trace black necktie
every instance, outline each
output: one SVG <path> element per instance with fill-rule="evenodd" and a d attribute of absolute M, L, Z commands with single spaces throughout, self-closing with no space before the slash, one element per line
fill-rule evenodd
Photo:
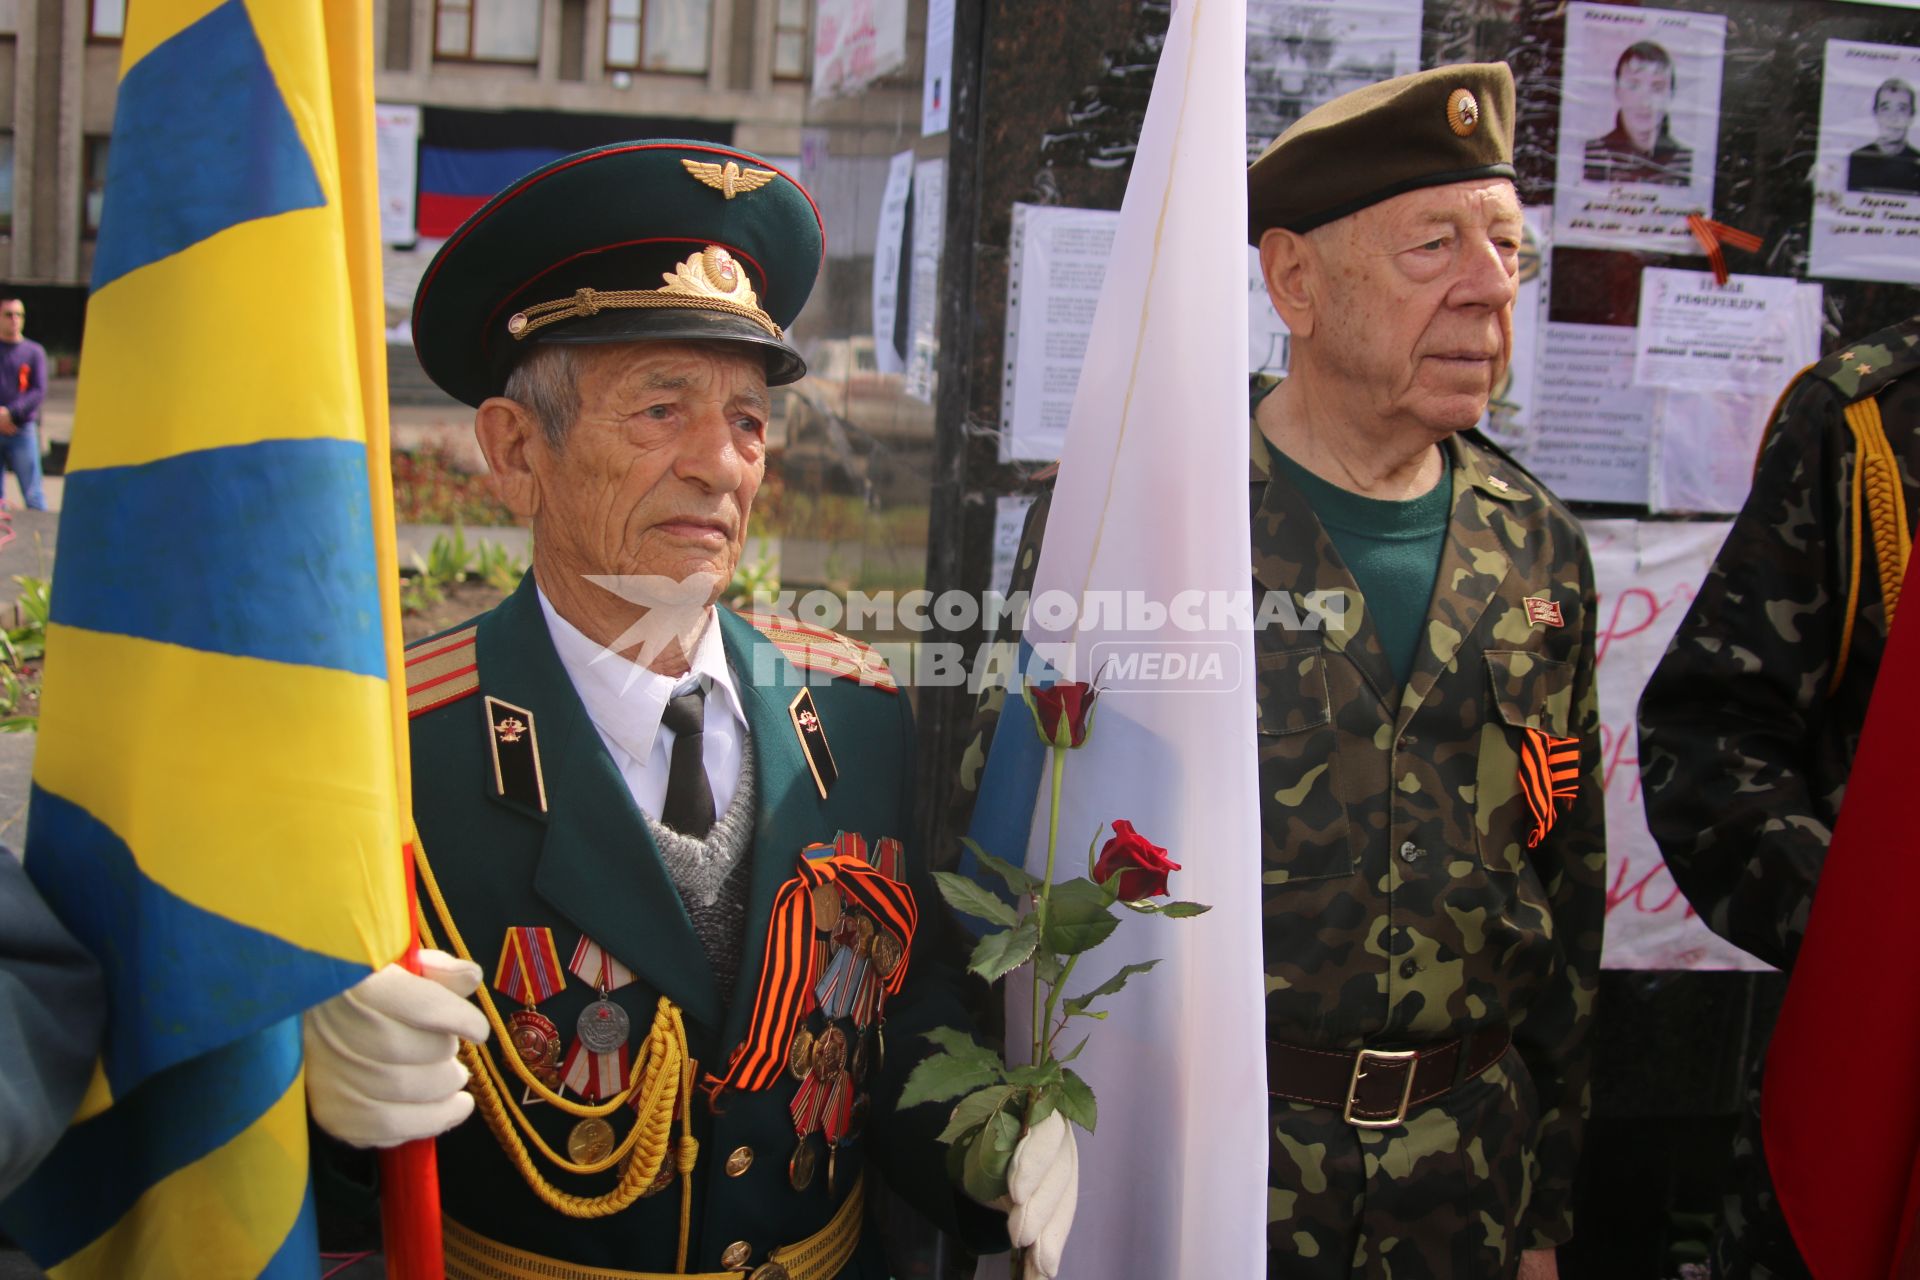
<path fill-rule="evenodd" d="M 662 824 L 689 837 L 704 838 L 715 822 L 714 801 L 703 760 L 704 716 L 704 688 L 697 683 L 691 691 L 670 698 L 662 715 L 662 726 L 674 733 L 666 792 L 661 817 Z"/>

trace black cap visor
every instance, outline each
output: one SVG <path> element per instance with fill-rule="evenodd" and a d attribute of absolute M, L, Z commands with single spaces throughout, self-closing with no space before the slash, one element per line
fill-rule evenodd
<path fill-rule="evenodd" d="M 507 339 L 499 354 L 506 358 L 498 373 L 501 384 L 509 372 L 537 346 L 547 344 L 592 345 L 642 341 L 740 344 L 751 348 L 764 358 L 769 388 L 797 382 L 808 372 L 805 361 L 795 348 L 751 319 L 723 312 L 687 307 L 606 309 L 596 315 L 571 319 L 545 328 L 523 340 Z"/>

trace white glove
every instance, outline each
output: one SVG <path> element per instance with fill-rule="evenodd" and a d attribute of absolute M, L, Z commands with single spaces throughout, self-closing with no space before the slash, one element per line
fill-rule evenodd
<path fill-rule="evenodd" d="M 1008 1170 L 1009 1232 L 1013 1246 L 1026 1248 L 1024 1276 L 1019 1280 L 1051 1280 L 1059 1271 L 1061 1257 L 1077 1205 L 1078 1179 L 1078 1153 L 1072 1128 L 1056 1110 L 1031 1129 L 1015 1148 Z"/>
<path fill-rule="evenodd" d="M 480 967 L 438 950 L 420 950 L 421 976 L 391 963 L 345 992 L 305 1012 L 303 1026 L 308 1101 L 313 1119 L 328 1134 L 355 1147 L 388 1147 L 442 1133 L 465 1120 L 473 1111 L 474 1100 L 464 1089 L 470 1075 L 456 1057 L 458 1039 L 482 1043 L 490 1031 L 483 1013 L 466 999 L 482 981 Z"/>

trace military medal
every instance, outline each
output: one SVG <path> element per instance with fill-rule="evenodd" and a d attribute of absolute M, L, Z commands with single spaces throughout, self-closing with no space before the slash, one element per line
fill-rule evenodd
<path fill-rule="evenodd" d="M 852 1105 L 848 1126 L 847 1139 L 850 1142 L 857 1138 L 862 1132 L 870 1111 L 870 1096 L 864 1092 L 857 1095 Z"/>
<path fill-rule="evenodd" d="M 817 1154 L 808 1137 L 802 1134 L 790 1160 L 789 1165 L 789 1176 L 790 1184 L 795 1191 L 805 1191 L 814 1178 L 817 1165 Z"/>
<path fill-rule="evenodd" d="M 897 881 L 902 877 L 903 847 L 901 841 L 892 837 L 883 837 L 874 844 L 871 859 L 872 865 L 883 875 L 890 879 Z"/>
<path fill-rule="evenodd" d="M 560 964 L 551 929 L 543 927 L 510 927 L 506 932 L 492 985 L 504 995 L 524 1005 L 536 1005 L 558 993 L 565 986 L 565 973 Z"/>
<path fill-rule="evenodd" d="M 606 999 L 604 995 L 583 1008 L 576 1022 L 576 1032 L 582 1044 L 592 1053 L 601 1054 L 613 1053 L 627 1044 L 630 1031 L 630 1020 L 622 1007 Z"/>
<path fill-rule="evenodd" d="M 508 1021 L 508 1041 L 513 1051 L 539 1081 L 550 1089 L 557 1088 L 561 1082 L 558 1066 L 562 1050 L 561 1036 L 555 1024 L 543 1015 L 531 1010 L 524 1010 L 513 1013 Z"/>
<path fill-rule="evenodd" d="M 843 902 L 838 887 L 830 882 L 817 885 L 811 893 L 815 927 L 822 933 L 832 934 L 843 920 Z"/>
<path fill-rule="evenodd" d="M 891 977 L 903 957 L 903 949 L 898 939 L 888 930 L 880 930 L 873 939 L 871 960 L 874 968 L 882 979 Z"/>
<path fill-rule="evenodd" d="M 589 938 L 582 936 L 568 965 L 569 970 L 602 995 L 621 988 L 635 980 L 631 970 L 618 960 L 607 954 L 601 946 Z"/>
<path fill-rule="evenodd" d="M 597 1117 L 588 1117 L 575 1124 L 568 1137 L 568 1153 L 571 1160 L 580 1164 L 593 1164 L 605 1159 L 614 1150 L 615 1136 L 612 1126 L 604 1119 Z"/>
<path fill-rule="evenodd" d="M 863 1083 L 866 1077 L 870 1061 L 869 1039 L 863 1035 L 856 1038 L 850 1065 L 850 1072 L 855 1083 Z"/>
<path fill-rule="evenodd" d="M 805 1081 L 811 1066 L 814 1039 L 810 1031 L 803 1025 L 796 1029 L 790 1049 L 788 1066 L 791 1074 L 796 1080 Z"/>

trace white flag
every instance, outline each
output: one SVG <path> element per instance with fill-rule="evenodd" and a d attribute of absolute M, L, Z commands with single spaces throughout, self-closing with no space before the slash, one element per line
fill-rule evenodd
<path fill-rule="evenodd" d="M 1079 1210 L 1063 1259 L 1063 1276 L 1253 1277 L 1264 1273 L 1267 1139 L 1254 680 L 1249 600 L 1247 308 L 1245 295 L 1244 0 L 1179 0 L 1172 15 L 1073 406 L 1032 597 L 1026 640 L 1068 678 L 1104 685 L 1087 746 L 1068 754 L 1055 878 L 1085 874 L 1085 843 L 1102 824 L 1125 818 L 1184 868 L 1172 875 L 1171 896 L 1212 904 L 1210 914 L 1180 921 L 1125 913 L 1119 931 L 1080 962 L 1072 987 L 1084 992 L 1126 963 L 1159 956 L 1163 963 L 1103 1003 L 1111 1012 L 1074 1066 L 1098 1095 L 1098 1130 L 1081 1138 Z M 1031 1024 L 1024 977 L 1009 981 L 1009 1040 Z M 1035 810 L 1026 867 L 1039 875 L 1045 866 L 1047 803 Z M 1050 590 L 1076 601 L 1071 628 L 1046 632 Z M 1031 729 L 1014 695 L 999 739 Z"/>

